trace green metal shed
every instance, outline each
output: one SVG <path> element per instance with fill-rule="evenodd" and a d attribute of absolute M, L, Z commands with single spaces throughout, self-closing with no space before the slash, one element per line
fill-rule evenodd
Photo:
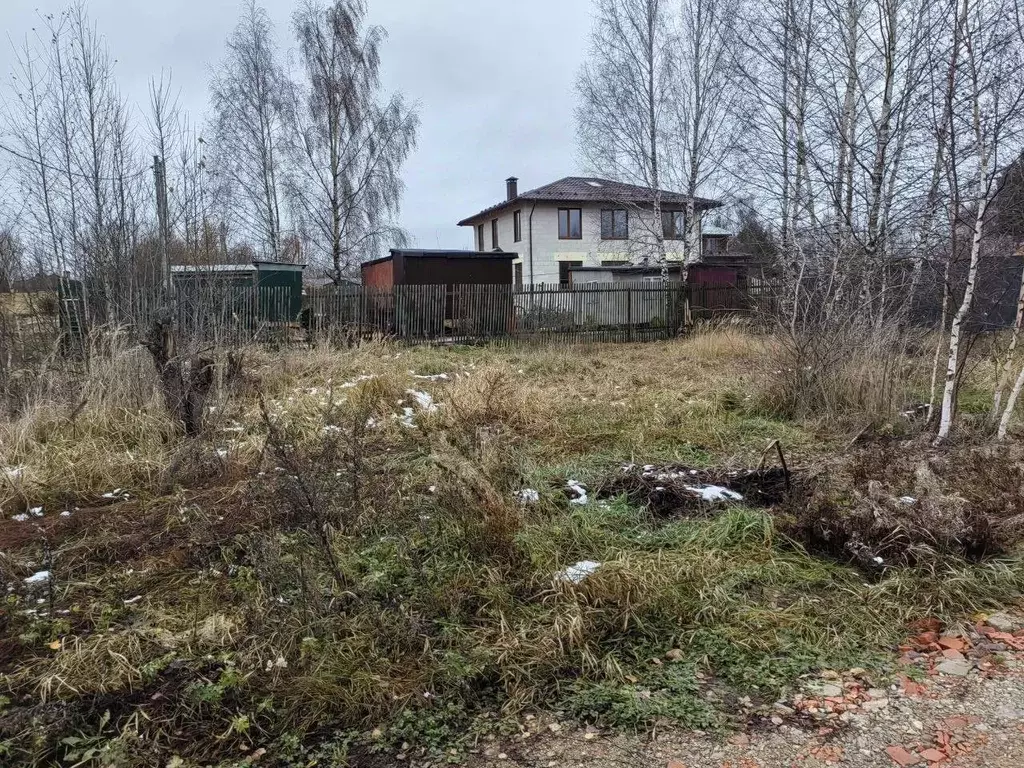
<path fill-rule="evenodd" d="M 241 264 L 178 265 L 171 268 L 175 291 L 188 304 L 210 304 L 209 309 L 222 313 L 226 310 L 235 317 L 256 315 L 250 319 L 260 322 L 280 323 L 297 322 L 302 309 L 303 276 L 306 265 L 261 261 Z"/>

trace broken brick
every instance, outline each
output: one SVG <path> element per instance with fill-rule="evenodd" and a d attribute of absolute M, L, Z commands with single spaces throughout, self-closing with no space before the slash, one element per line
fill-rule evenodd
<path fill-rule="evenodd" d="M 891 746 L 886 748 L 886 752 L 893 761 L 904 768 L 920 763 L 920 758 L 915 754 L 907 750 L 901 746 Z"/>
<path fill-rule="evenodd" d="M 967 646 L 963 639 L 954 637 L 946 636 L 944 637 L 940 637 L 937 642 L 943 648 L 958 651 L 964 650 Z"/>
<path fill-rule="evenodd" d="M 908 696 L 919 696 L 925 693 L 926 690 L 924 686 L 911 680 L 911 679 L 904 675 L 900 677 L 901 685 L 905 694 Z"/>
<path fill-rule="evenodd" d="M 945 659 L 949 660 L 960 661 L 964 660 L 964 655 L 957 650 L 950 649 L 946 649 L 942 651 L 942 655 Z"/>
<path fill-rule="evenodd" d="M 920 754 L 921 757 L 931 763 L 936 763 L 947 759 L 947 755 L 936 749 L 933 748 L 922 751 Z"/>

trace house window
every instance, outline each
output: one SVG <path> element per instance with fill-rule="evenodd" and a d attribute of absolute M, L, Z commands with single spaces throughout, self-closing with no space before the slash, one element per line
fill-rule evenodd
<path fill-rule="evenodd" d="M 559 234 L 559 239 L 582 239 L 582 209 L 578 208 L 562 208 L 558 210 Z"/>
<path fill-rule="evenodd" d="M 677 240 L 684 239 L 686 230 L 685 217 L 685 212 L 680 210 L 662 210 L 663 234 L 664 238 Z"/>
<path fill-rule="evenodd" d="M 514 285 L 517 287 L 521 287 L 523 283 L 523 265 L 521 262 L 514 264 Z"/>
<path fill-rule="evenodd" d="M 480 223 L 477 227 L 477 250 L 482 253 L 485 249 L 484 240 L 484 224 Z"/>
<path fill-rule="evenodd" d="M 579 267 L 583 266 L 583 261 L 563 261 L 559 263 L 559 286 L 562 288 L 566 288 L 570 286 L 571 282 L 571 269 L 574 267 Z"/>
<path fill-rule="evenodd" d="M 705 251 L 710 254 L 719 254 L 725 252 L 725 238 L 715 236 L 705 238 Z"/>
<path fill-rule="evenodd" d="M 498 229 L 498 219 L 492 219 L 491 224 L 492 248 L 496 250 L 499 248 Z"/>
<path fill-rule="evenodd" d="M 513 215 L 513 228 L 514 242 L 521 242 L 522 238 L 522 210 L 516 210 Z"/>
<path fill-rule="evenodd" d="M 625 209 L 607 209 L 601 211 L 601 236 L 603 240 L 622 240 L 627 239 L 629 235 L 628 218 L 628 211 Z"/>

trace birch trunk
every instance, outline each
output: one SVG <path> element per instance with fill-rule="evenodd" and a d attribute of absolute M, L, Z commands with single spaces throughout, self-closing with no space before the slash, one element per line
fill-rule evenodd
<path fill-rule="evenodd" d="M 1024 274 L 1022 274 L 1015 321 L 1011 339 L 1006 352 L 1005 359 L 999 378 L 994 396 L 994 402 L 991 416 L 993 423 L 1000 418 L 1002 401 L 1006 388 L 1009 384 L 1012 373 L 1013 364 L 1024 318 Z M 1008 406 L 1011 410 L 1013 406 Z"/>
<path fill-rule="evenodd" d="M 1016 407 L 1017 401 L 1024 386 L 1024 365 L 1022 365 L 1020 372 L 1012 389 L 1004 411 L 1000 421 L 997 433 L 997 439 L 1001 441 L 1006 438 L 1011 420 Z"/>
<path fill-rule="evenodd" d="M 960 345 L 964 324 L 972 307 L 977 282 L 984 228 L 984 219 L 990 200 L 986 195 L 979 201 L 974 226 L 968 275 L 963 299 L 953 319 L 950 331 L 948 356 L 939 427 L 936 439 L 937 444 L 947 439 L 951 433 L 955 412 L 955 397 L 960 371 Z M 979 177 L 984 185 L 988 175 L 987 160 L 983 153 Z"/>

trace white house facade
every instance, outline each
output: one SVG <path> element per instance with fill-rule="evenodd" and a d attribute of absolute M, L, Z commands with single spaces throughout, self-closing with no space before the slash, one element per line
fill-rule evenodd
<path fill-rule="evenodd" d="M 669 261 L 685 261 L 686 212 L 691 199 L 683 195 L 667 191 L 660 192 L 662 212 L 661 221 L 655 221 L 650 189 L 597 178 L 569 177 L 519 195 L 517 178 L 508 178 L 506 200 L 462 221 L 458 225 L 472 228 L 474 250 L 516 252 L 515 273 L 517 283 L 569 285 L 571 267 L 621 266 L 641 263 L 651 256 L 658 234 L 663 238 L 666 257 Z M 717 201 L 695 198 L 693 204 L 699 223 L 704 212 L 722 205 Z M 692 261 L 699 260 L 702 237 L 698 236 Z"/>

